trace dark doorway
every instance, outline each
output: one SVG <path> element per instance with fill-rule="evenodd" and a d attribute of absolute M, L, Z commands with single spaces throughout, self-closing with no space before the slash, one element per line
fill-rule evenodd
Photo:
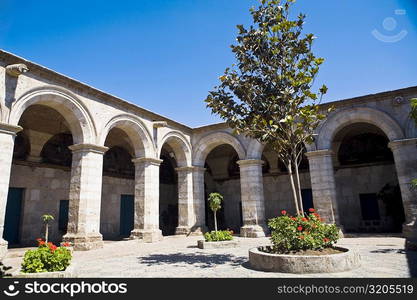
<path fill-rule="evenodd" d="M 308 215 L 309 214 L 309 210 L 310 208 L 314 208 L 313 198 L 312 189 L 303 189 L 301 190 L 302 196 L 302 201 L 304 212 L 304 213 Z"/>
<path fill-rule="evenodd" d="M 378 203 L 377 194 L 373 193 L 369 193 L 365 194 L 361 194 L 359 195 L 362 215 L 362 219 L 366 221 L 373 220 L 380 220 L 380 216 Z"/>
<path fill-rule="evenodd" d="M 69 204 L 69 200 L 60 200 L 59 209 L 58 230 L 59 228 L 60 233 L 64 235 L 65 234 L 67 233 L 68 220 Z"/>
<path fill-rule="evenodd" d="M 20 238 L 20 224 L 22 203 L 24 188 L 9 188 L 6 208 L 5 223 L 3 238 L 9 243 L 9 246 L 11 246 L 19 244 Z"/>
<path fill-rule="evenodd" d="M 121 195 L 120 216 L 120 236 L 123 237 L 129 237 L 134 227 L 134 195 Z"/>

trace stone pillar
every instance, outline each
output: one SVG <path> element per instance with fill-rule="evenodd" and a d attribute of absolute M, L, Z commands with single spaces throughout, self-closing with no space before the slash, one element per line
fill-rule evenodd
<path fill-rule="evenodd" d="M 100 227 L 100 214 L 101 204 L 102 182 L 103 156 L 105 151 L 109 148 L 91 144 L 76 144 L 69 147 L 72 152 L 72 162 L 69 201 L 69 217 L 67 233 L 63 238 L 63 242 L 70 242 L 73 246 L 75 250 L 87 250 L 99 248 L 103 246 L 102 237 L 99 231 Z"/>
<path fill-rule="evenodd" d="M 193 171 L 194 167 L 181 167 L 176 169 L 178 176 L 178 226 L 176 229 L 176 235 L 186 235 L 190 234 L 196 231 L 194 227 L 196 220 L 194 212 L 193 189 Z"/>
<path fill-rule="evenodd" d="M 137 158 L 132 160 L 135 165 L 135 207 L 134 228 L 131 233 L 130 239 L 142 239 L 146 242 L 152 243 L 162 239 L 162 232 L 159 227 L 159 167 L 163 160 L 152 158 L 144 158 Z"/>
<path fill-rule="evenodd" d="M 9 186 L 13 154 L 14 144 L 14 140 L 16 133 L 23 129 L 19 126 L 14 126 L 2 123 L 0 123 L 0 190 L 0 260 L 6 255 L 8 243 L 3 238 L 4 225 L 7 201 Z"/>
<path fill-rule="evenodd" d="M 265 222 L 265 207 L 264 203 L 263 180 L 262 170 L 263 160 L 249 159 L 247 160 L 240 160 L 237 162 L 240 168 L 241 199 L 242 203 L 243 226 L 241 229 L 241 237 L 264 237 L 267 230 Z"/>
<path fill-rule="evenodd" d="M 417 138 L 412 139 L 398 140 L 389 143 L 389 147 L 393 153 L 401 193 L 405 215 L 405 222 L 403 226 L 403 233 L 406 238 L 408 243 L 412 243 L 414 246 L 408 245 L 409 248 L 415 248 L 417 251 L 417 226 L 416 222 L 417 216 L 417 192 L 414 188 L 412 190 L 411 181 L 417 178 Z"/>
<path fill-rule="evenodd" d="M 326 223 L 334 223 L 340 226 L 337 204 L 337 197 L 333 163 L 333 152 L 330 150 L 319 150 L 317 151 L 307 152 L 306 155 L 309 161 L 309 165 L 314 206 L 316 210 L 321 216 Z"/>
<path fill-rule="evenodd" d="M 207 231 L 205 220 L 205 195 L 204 180 L 205 168 L 196 166 L 193 169 L 193 187 L 194 213 L 195 217 L 194 232 L 203 232 Z"/>

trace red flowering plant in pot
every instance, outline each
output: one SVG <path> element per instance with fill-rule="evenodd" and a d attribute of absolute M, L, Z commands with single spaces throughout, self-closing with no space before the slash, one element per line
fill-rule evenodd
<path fill-rule="evenodd" d="M 285 210 L 281 211 L 281 216 L 269 220 L 268 225 L 271 229 L 271 241 L 272 243 L 271 252 L 279 254 L 285 254 L 309 250 L 317 250 L 319 251 L 328 248 L 332 248 L 339 238 L 339 228 L 334 224 L 327 224 L 323 222 L 319 214 L 311 207 L 308 214 L 304 215 L 290 216 Z"/>
<path fill-rule="evenodd" d="M 30 250 L 26 251 L 23 260 L 21 267 L 21 272 L 26 273 L 34 273 L 49 272 L 64 271 L 70 264 L 72 257 L 71 251 L 67 248 L 71 245 L 68 243 L 64 243 L 59 247 L 51 242 L 47 242 L 39 238 L 37 240 L 38 244 L 38 248 L 34 250 Z"/>

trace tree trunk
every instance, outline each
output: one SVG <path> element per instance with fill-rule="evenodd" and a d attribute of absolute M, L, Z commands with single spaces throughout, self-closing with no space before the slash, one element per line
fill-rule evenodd
<path fill-rule="evenodd" d="M 292 190 L 297 214 L 298 216 L 300 213 L 299 207 L 298 202 L 299 204 L 297 193 L 295 186 L 294 181 L 292 170 L 292 164 L 290 160 L 287 167 L 288 168 L 289 176 Z"/>
<path fill-rule="evenodd" d="M 214 220 L 215 230 L 217 233 L 217 222 L 216 211 L 214 211 Z"/>
<path fill-rule="evenodd" d="M 302 201 L 302 197 L 300 181 L 298 165 L 297 161 L 295 161 L 295 168 L 297 187 L 296 186 L 297 190 L 299 199 L 300 209 L 301 213 L 304 214 L 304 209 Z"/>
<path fill-rule="evenodd" d="M 49 227 L 47 223 L 45 225 L 45 242 L 48 243 L 48 227 Z"/>

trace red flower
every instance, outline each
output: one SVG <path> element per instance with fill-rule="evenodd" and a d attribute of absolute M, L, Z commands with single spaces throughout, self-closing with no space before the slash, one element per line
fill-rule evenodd
<path fill-rule="evenodd" d="M 303 216 L 302 221 L 306 222 L 308 220 L 304 217 Z"/>
<path fill-rule="evenodd" d="M 315 213 L 315 209 L 313 208 L 309 208 L 309 212 L 313 213 L 314 211 Z"/>
<path fill-rule="evenodd" d="M 292 218 L 290 219 L 295 221 L 297 219 L 294 217 L 290 217 Z"/>
<path fill-rule="evenodd" d="M 57 246 L 53 245 L 50 246 L 50 251 L 53 252 L 57 249 Z"/>
<path fill-rule="evenodd" d="M 39 242 L 43 240 L 41 238 L 37 238 L 37 239 L 35 240 Z"/>
<path fill-rule="evenodd" d="M 41 241 L 43 240 L 39 241 L 39 246 L 44 245 L 45 245 L 45 241 Z"/>
<path fill-rule="evenodd" d="M 63 245 L 61 246 L 66 247 L 70 247 L 70 243 L 66 242 L 65 242 L 61 244 Z"/>
<path fill-rule="evenodd" d="M 322 240 L 326 243 L 328 243 L 330 240 L 331 239 L 325 238 Z"/>
<path fill-rule="evenodd" d="M 282 210 L 281 213 L 282 215 L 286 215 L 287 213 L 287 211 L 286 210 Z"/>
<path fill-rule="evenodd" d="M 298 231 L 302 231 L 303 230 L 302 226 L 298 226 L 297 229 Z"/>

